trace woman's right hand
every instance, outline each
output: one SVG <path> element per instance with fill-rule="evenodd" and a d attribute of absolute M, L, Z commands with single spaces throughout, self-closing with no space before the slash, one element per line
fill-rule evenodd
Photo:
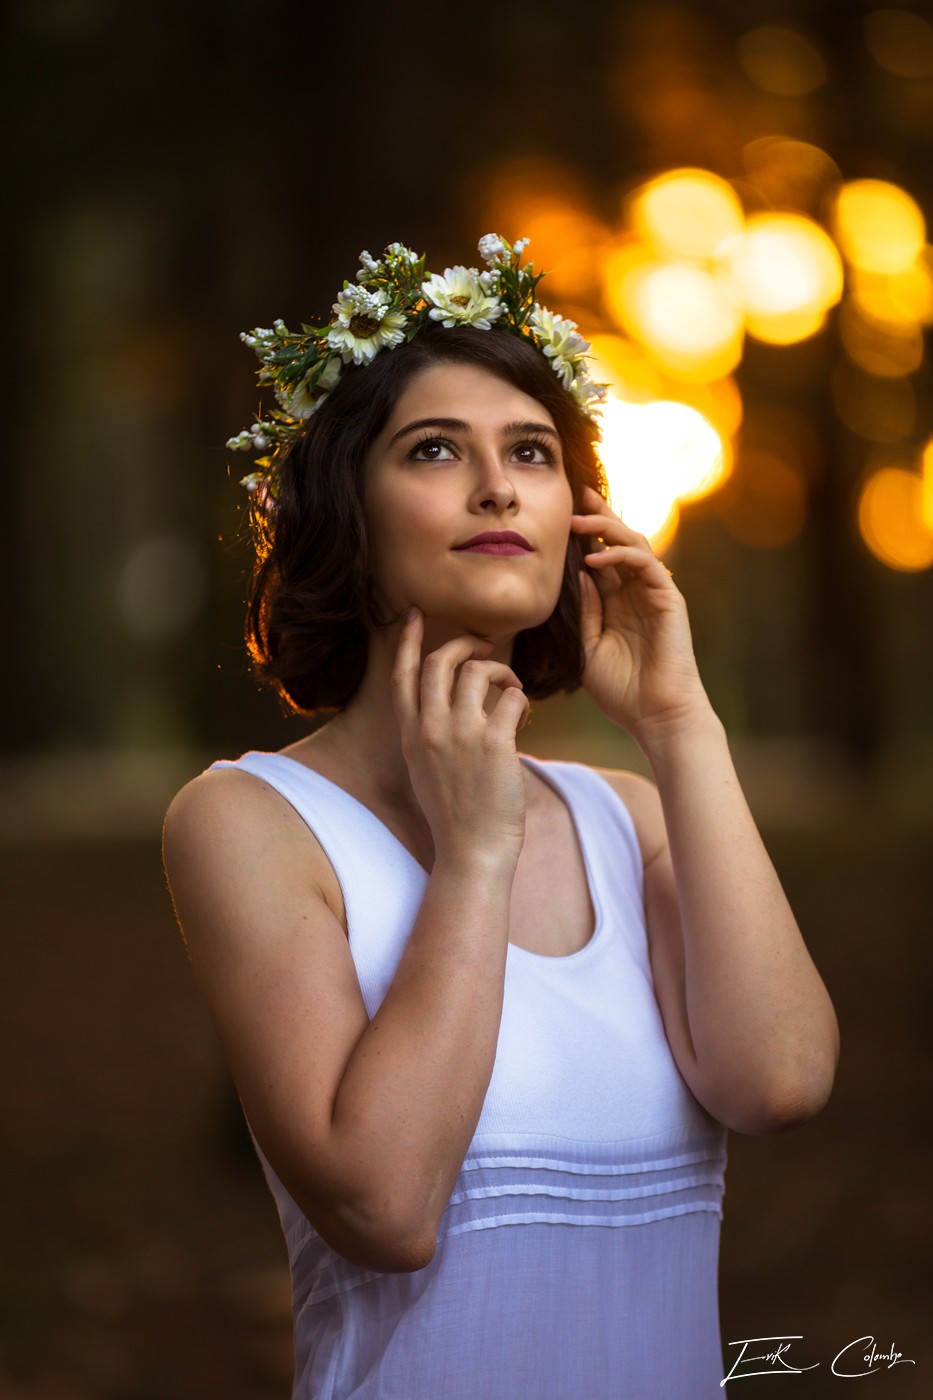
<path fill-rule="evenodd" d="M 501 662 L 486 659 L 493 644 L 469 633 L 449 641 L 422 658 L 424 616 L 413 607 L 400 636 L 392 678 L 394 704 L 414 793 L 431 829 L 436 858 L 492 857 L 518 859 L 524 838 L 525 803 L 523 778 L 515 742 L 517 730 L 525 723 L 531 706 L 513 669 Z M 484 705 L 491 684 L 503 690 L 488 714 Z"/>

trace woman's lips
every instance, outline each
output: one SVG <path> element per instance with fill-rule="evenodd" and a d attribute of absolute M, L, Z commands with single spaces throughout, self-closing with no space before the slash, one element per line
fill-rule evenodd
<path fill-rule="evenodd" d="M 504 556 L 515 556 L 532 552 L 532 547 L 526 539 L 515 532 L 484 532 L 473 537 L 463 544 L 454 547 L 457 552 L 470 552 Z"/>

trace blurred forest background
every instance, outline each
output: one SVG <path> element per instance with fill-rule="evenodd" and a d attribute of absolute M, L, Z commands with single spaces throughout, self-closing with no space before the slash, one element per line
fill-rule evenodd
<path fill-rule="evenodd" d="M 806 1400 L 837 1393 L 832 1357 L 861 1336 L 914 1358 L 869 1382 L 882 1399 L 930 1394 L 930 837 L 933 830 L 933 382 L 928 341 L 933 312 L 933 12 L 920 0 L 725 0 L 566 4 L 520 0 L 482 11 L 417 1 L 400 7 L 164 0 L 11 0 L 4 19 L 7 214 L 0 228 L 9 304 L 3 341 L 6 533 L 1 555 L 8 678 L 0 698 L 0 860 L 6 926 L 0 996 L 5 1066 L 0 1396 L 21 1400 L 272 1400 L 290 1393 L 289 1287 L 278 1224 L 187 969 L 159 866 L 160 818 L 173 791 L 216 757 L 289 743 L 301 731 L 249 677 L 240 642 L 247 549 L 242 459 L 224 446 L 256 410 L 255 362 L 237 335 L 251 326 L 323 318 L 359 253 L 397 239 L 427 253 L 430 268 L 475 261 L 479 235 L 529 236 L 547 306 L 579 320 L 613 389 L 604 454 L 616 506 L 653 539 L 689 602 L 701 672 L 730 733 L 749 797 L 840 1015 L 844 1052 L 835 1099 L 816 1122 L 780 1139 L 731 1138 L 720 1294 L 727 1367 L 739 1338 L 799 1334 L 798 1362 L 819 1367 L 781 1382 Z M 525 734 L 530 752 L 645 769 L 640 754 L 578 695 L 539 706 Z M 751 1398 L 774 1382 L 741 1380 Z"/>

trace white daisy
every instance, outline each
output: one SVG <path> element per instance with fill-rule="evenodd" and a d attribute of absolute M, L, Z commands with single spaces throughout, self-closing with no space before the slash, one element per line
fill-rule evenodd
<path fill-rule="evenodd" d="M 570 390 L 580 366 L 575 362 L 590 349 L 590 345 L 579 333 L 575 322 L 551 312 L 537 303 L 527 323 L 538 340 L 545 356 L 552 360 L 553 366 L 565 389 Z"/>
<path fill-rule="evenodd" d="M 392 308 L 387 292 L 383 290 L 370 291 L 358 286 L 349 286 L 340 293 L 332 308 L 338 320 L 328 330 L 328 342 L 339 354 L 345 363 L 365 364 L 370 362 L 381 349 L 398 345 L 404 339 L 405 315 Z"/>
<path fill-rule="evenodd" d="M 592 381 L 585 370 L 581 370 L 573 380 L 569 388 L 571 394 L 578 407 L 586 414 L 592 416 L 608 396 L 608 386 Z"/>
<path fill-rule="evenodd" d="M 448 329 L 458 325 L 470 325 L 487 330 L 502 315 L 502 308 L 495 296 L 490 295 L 484 286 L 476 269 L 459 265 L 452 268 L 446 268 L 443 275 L 434 274 L 422 284 L 422 292 L 432 306 L 429 315 L 431 319 L 439 321 Z"/>

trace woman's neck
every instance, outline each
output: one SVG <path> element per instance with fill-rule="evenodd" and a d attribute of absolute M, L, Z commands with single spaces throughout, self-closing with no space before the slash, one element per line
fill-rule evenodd
<path fill-rule="evenodd" d="M 396 627 L 371 634 L 367 666 L 361 685 L 345 709 L 313 734 L 290 748 L 324 760 L 330 772 L 324 773 L 353 791 L 372 791 L 396 809 L 420 816 L 402 747 L 401 734 L 392 691 L 392 678 L 400 629 Z M 466 631 L 462 625 L 442 619 L 426 619 L 423 656 Z M 510 662 L 512 638 L 498 641 L 488 659 Z M 490 708 L 501 691 L 491 686 L 486 708 Z"/>

